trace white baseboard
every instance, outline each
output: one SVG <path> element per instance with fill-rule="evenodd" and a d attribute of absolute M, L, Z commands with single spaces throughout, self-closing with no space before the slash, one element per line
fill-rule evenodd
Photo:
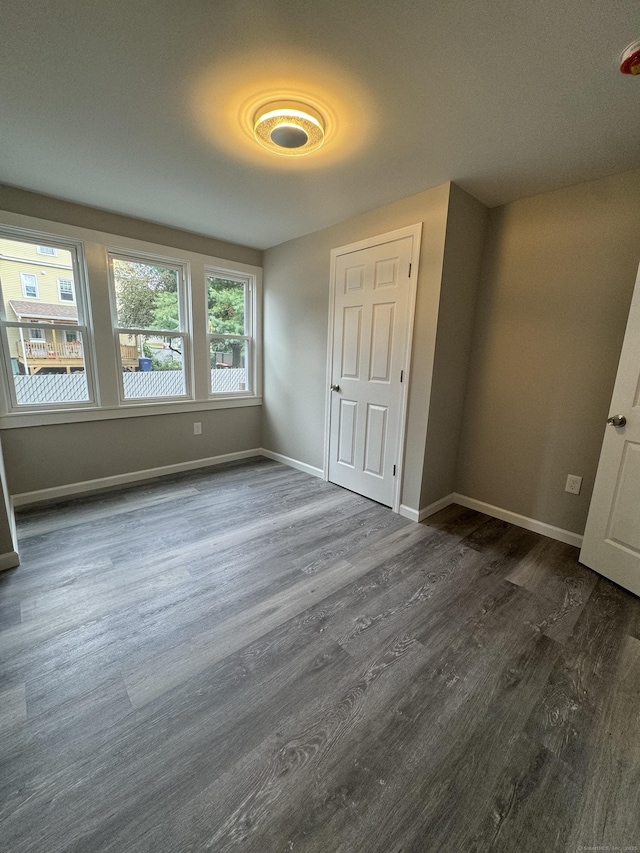
<path fill-rule="evenodd" d="M 418 521 L 422 521 L 426 518 L 445 508 L 455 502 L 455 495 L 452 493 L 421 509 L 418 514 Z"/>
<path fill-rule="evenodd" d="M 323 479 L 324 477 L 324 473 L 322 469 L 297 460 L 287 456 L 262 448 L 261 447 L 260 453 L 264 456 L 275 461 L 277 461 L 308 474 Z"/>
<path fill-rule="evenodd" d="M 479 500 L 455 493 L 453 497 L 453 502 L 465 507 L 478 511 L 551 538 L 581 548 L 583 538 L 581 535 L 519 514 L 484 502 Z"/>
<path fill-rule="evenodd" d="M 406 518 L 412 521 L 417 522 L 420 520 L 418 511 L 414 509 L 403 504 L 401 504 L 398 511 L 401 516 Z"/>
<path fill-rule="evenodd" d="M 213 466 L 226 462 L 259 456 L 263 456 L 319 478 L 324 478 L 324 470 L 292 458 L 263 448 L 255 448 L 248 450 L 126 473 L 12 495 L 13 506 L 17 507 L 136 482 L 180 472 Z M 418 511 L 405 505 L 400 505 L 399 514 L 418 523 L 448 505 L 455 503 L 577 547 L 581 547 L 583 536 L 458 493 L 452 493 Z M 0 555 L 0 571 L 20 565 L 18 554 L 14 551 Z"/>
<path fill-rule="evenodd" d="M 18 567 L 20 564 L 19 554 L 15 551 L 11 551 L 6 553 L 0 554 L 0 572 L 10 569 Z"/>
<path fill-rule="evenodd" d="M 87 492 L 91 492 L 115 486 L 128 484 L 167 475 L 216 465 L 232 461 L 264 455 L 260 447 L 254 449 L 205 458 L 148 469 L 99 478 L 38 490 L 12 495 L 13 505 L 17 507 L 43 501 L 66 497 Z"/>
<path fill-rule="evenodd" d="M 414 521 L 422 521 L 442 509 L 454 503 L 483 513 L 551 538 L 581 548 L 583 536 L 569 531 L 519 514 L 458 493 L 452 493 L 418 511 L 404 505 L 400 506 L 400 514 Z"/>
<path fill-rule="evenodd" d="M 399 512 L 400 515 L 415 522 L 420 522 L 444 508 L 455 502 L 453 493 L 452 493 L 425 507 L 418 511 L 403 504 L 400 505 Z"/>

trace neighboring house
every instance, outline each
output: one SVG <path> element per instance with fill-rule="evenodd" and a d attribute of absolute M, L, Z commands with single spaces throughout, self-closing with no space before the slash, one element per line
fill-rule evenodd
<path fill-rule="evenodd" d="M 6 317 L 9 322 L 29 323 L 31 328 L 9 328 L 7 336 L 13 372 L 17 374 L 60 373 L 72 373 L 85 372 L 81 335 L 71 329 L 61 329 L 52 324 L 77 325 L 78 317 L 71 253 L 63 249 L 0 238 L 0 281 L 5 302 Z M 137 368 L 140 349 L 133 340 L 133 345 L 121 346 L 123 367 L 129 371 Z"/>
<path fill-rule="evenodd" d="M 0 279 L 4 296 L 7 320 L 33 324 L 33 328 L 8 329 L 9 350 L 14 373 L 64 372 L 84 371 L 81 340 L 76 332 L 47 326 L 56 323 L 77 324 L 77 312 L 71 253 L 61 249 L 4 239 L 0 239 Z"/>

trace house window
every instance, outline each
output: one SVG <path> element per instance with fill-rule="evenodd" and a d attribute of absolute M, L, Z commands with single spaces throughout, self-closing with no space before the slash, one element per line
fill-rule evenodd
<path fill-rule="evenodd" d="M 36 274 L 24 273 L 20 274 L 22 285 L 23 297 L 36 299 L 39 298 L 38 281 Z"/>
<path fill-rule="evenodd" d="M 6 213 L 7 223 L 0 225 L 0 427 L 144 416 L 153 411 L 160 413 L 261 405 L 261 269 L 255 265 L 219 260 L 193 252 L 187 254 L 130 239 L 120 237 L 77 229 L 72 236 L 36 230 L 41 223 L 34 219 L 31 232 L 21 225 L 25 220 Z M 55 252 L 55 260 L 39 258 L 35 251 L 41 248 Z M 91 316 L 90 297 L 100 308 Z M 104 291 L 105 269 L 110 283 Z M 84 239 L 90 249 L 85 255 Z"/>
<path fill-rule="evenodd" d="M 36 248 L 38 254 L 52 256 L 57 256 L 57 248 L 50 246 L 44 246 L 38 245 Z"/>
<path fill-rule="evenodd" d="M 81 242 L 65 238 L 51 238 L 51 244 L 43 247 L 35 243 L 36 235 L 22 229 L 0 228 L 0 292 L 3 308 L 0 332 L 4 378 L 10 411 L 17 412 L 96 406 L 92 368 L 93 358 L 87 314 L 87 292 L 83 272 L 85 266 Z M 38 251 L 43 248 L 47 250 L 44 254 L 55 254 L 63 266 L 69 270 L 64 279 L 58 279 L 59 302 L 55 298 L 55 288 L 49 289 L 32 273 L 23 272 L 18 268 L 25 263 L 16 259 L 33 256 L 34 244 Z M 62 296 L 63 292 L 72 296 L 73 305 Z"/>
<path fill-rule="evenodd" d="M 159 258 L 151 258 L 132 255 L 108 254 L 115 313 L 115 342 L 121 370 L 121 394 L 123 401 L 129 401 L 185 398 L 191 396 L 190 359 L 191 344 L 187 322 L 186 265 L 167 262 Z"/>
<path fill-rule="evenodd" d="M 58 279 L 58 289 L 60 301 L 67 302 L 75 302 L 75 297 L 73 287 L 73 281 L 68 279 Z"/>
<path fill-rule="evenodd" d="M 255 393 L 255 318 L 256 314 L 255 295 L 255 284 L 251 276 L 242 276 L 222 270 L 207 269 L 207 317 L 208 343 L 211 371 L 210 392 L 212 396 L 250 394 Z"/>

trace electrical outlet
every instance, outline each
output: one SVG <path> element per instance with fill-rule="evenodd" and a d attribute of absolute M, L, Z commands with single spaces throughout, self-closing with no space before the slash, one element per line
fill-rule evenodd
<path fill-rule="evenodd" d="M 202 433 L 202 426 L 201 422 L 194 422 L 193 427 L 194 436 L 195 435 L 201 435 Z"/>
<path fill-rule="evenodd" d="M 582 482 L 583 478 L 577 475 L 573 475 L 569 474 L 566 481 L 565 490 L 566 492 L 577 495 L 580 494 Z"/>

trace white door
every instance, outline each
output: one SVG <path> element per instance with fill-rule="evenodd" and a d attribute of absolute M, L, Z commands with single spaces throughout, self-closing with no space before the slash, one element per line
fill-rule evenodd
<path fill-rule="evenodd" d="M 640 274 L 639 270 L 624 341 L 592 499 L 580 557 L 581 562 L 640 596 Z"/>
<path fill-rule="evenodd" d="M 404 395 L 414 297 L 411 265 L 414 236 L 407 236 L 365 248 L 336 255 L 334 268 L 335 290 L 332 354 L 328 477 L 330 481 L 388 506 L 396 505 Z"/>

